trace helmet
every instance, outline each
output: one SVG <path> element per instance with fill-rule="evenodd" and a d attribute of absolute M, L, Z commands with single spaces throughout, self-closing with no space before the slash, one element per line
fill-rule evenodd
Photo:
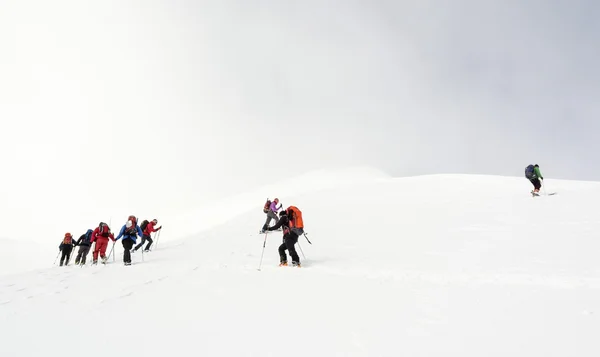
<path fill-rule="evenodd" d="M 287 215 L 287 211 L 285 210 L 283 210 L 279 213 L 280 217 L 286 215 Z"/>

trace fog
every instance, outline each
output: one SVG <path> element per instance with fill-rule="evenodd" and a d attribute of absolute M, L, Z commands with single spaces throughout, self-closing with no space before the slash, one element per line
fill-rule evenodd
<path fill-rule="evenodd" d="M 4 0 L 0 2 L 0 100 L 2 167 L 1 194 L 3 237 L 59 240 L 62 233 L 72 230 L 77 235 L 104 219 L 120 226 L 129 213 L 148 218 L 190 210 L 213 200 L 314 170 L 359 165 L 373 166 L 395 176 L 437 173 L 468 173 L 521 176 L 527 163 L 539 163 L 545 177 L 600 181 L 600 170 L 595 163 L 598 145 L 600 76 L 598 65 L 599 4 L 592 1 L 424 1 L 280 1 L 222 0 L 200 1 L 48 1 Z"/>

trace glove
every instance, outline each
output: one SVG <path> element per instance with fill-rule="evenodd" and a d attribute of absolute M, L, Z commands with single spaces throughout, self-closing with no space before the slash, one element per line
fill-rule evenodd
<path fill-rule="evenodd" d="M 161 226 L 157 228 L 157 231 L 163 228 L 161 227 L 163 226 Z"/>
<path fill-rule="evenodd" d="M 545 179 L 543 177 L 539 177 L 541 178 L 539 179 L 543 181 Z"/>

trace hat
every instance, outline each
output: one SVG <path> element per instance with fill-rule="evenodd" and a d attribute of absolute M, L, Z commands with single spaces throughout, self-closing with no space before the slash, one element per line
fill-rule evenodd
<path fill-rule="evenodd" d="M 65 237 L 71 237 L 72 236 L 71 233 L 65 233 Z"/>

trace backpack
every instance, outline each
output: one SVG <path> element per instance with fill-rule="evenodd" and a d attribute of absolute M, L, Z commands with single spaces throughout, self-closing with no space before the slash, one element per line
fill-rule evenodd
<path fill-rule="evenodd" d="M 103 237 L 107 237 L 108 238 L 110 234 L 110 230 L 107 224 L 103 222 L 102 221 L 99 225 L 99 230 L 98 235 Z"/>
<path fill-rule="evenodd" d="M 298 208 L 294 206 L 291 206 L 287 208 L 287 211 L 290 222 L 290 228 L 304 228 L 303 222 L 302 213 Z"/>
<path fill-rule="evenodd" d="M 271 200 L 267 199 L 267 200 L 264 206 L 263 211 L 265 213 L 267 213 L 269 211 L 271 203 L 272 203 Z"/>
<path fill-rule="evenodd" d="M 91 240 L 91 236 L 93 231 L 92 230 L 88 230 L 84 235 L 84 237 L 82 241 L 82 244 L 86 244 L 89 245 Z"/>
<path fill-rule="evenodd" d="M 126 225 L 125 235 L 132 236 L 136 236 L 137 234 L 137 228 L 136 230 L 137 224 L 135 216 L 129 216 L 129 219 Z"/>
<path fill-rule="evenodd" d="M 146 228 L 149 222 L 147 221 L 149 220 L 144 220 L 141 224 L 140 228 L 141 228 L 143 232 Z"/>
<path fill-rule="evenodd" d="M 525 177 L 529 179 L 533 179 L 534 177 L 534 165 L 528 165 L 525 169 Z"/>

